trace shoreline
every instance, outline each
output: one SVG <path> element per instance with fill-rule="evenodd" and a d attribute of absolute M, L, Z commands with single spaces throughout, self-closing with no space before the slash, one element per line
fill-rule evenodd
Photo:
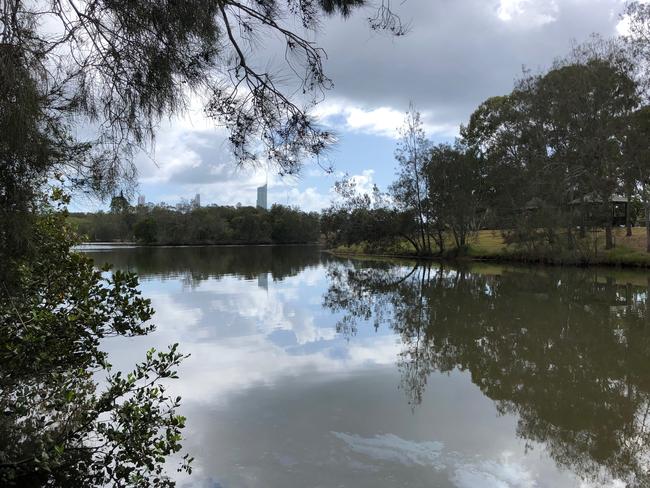
<path fill-rule="evenodd" d="M 599 234 L 572 250 L 562 248 L 552 249 L 541 247 L 527 249 L 510 245 L 505 241 L 499 230 L 493 229 L 480 230 L 469 239 L 466 249 L 460 251 L 453 246 L 443 253 L 437 252 L 419 256 L 406 240 L 390 246 L 373 248 L 372 243 L 362 242 L 349 245 L 341 245 L 327 249 L 334 255 L 351 257 L 377 257 L 459 263 L 476 262 L 552 266 L 566 266 L 582 268 L 597 267 L 620 268 L 644 270 L 650 269 L 650 252 L 646 252 L 646 231 L 644 227 L 632 227 L 632 236 L 627 236 L 623 227 L 614 229 L 615 248 L 607 250 L 600 246 L 600 240 L 603 236 Z"/>
<path fill-rule="evenodd" d="M 424 255 L 389 253 L 355 252 L 332 249 L 327 249 L 323 251 L 337 257 L 364 259 L 393 259 L 417 261 L 427 261 L 456 264 L 467 264 L 476 263 L 521 265 L 526 266 L 568 267 L 581 268 L 599 268 L 622 269 L 644 271 L 650 271 L 650 252 L 647 262 L 639 261 L 616 261 L 597 258 L 593 261 L 587 262 L 576 260 L 554 260 L 543 257 L 528 257 L 513 255 L 480 255 L 474 256 L 470 254 L 458 256 L 444 255 Z"/>

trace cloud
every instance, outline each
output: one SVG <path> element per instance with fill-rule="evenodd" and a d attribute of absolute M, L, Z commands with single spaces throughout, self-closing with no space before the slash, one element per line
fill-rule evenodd
<path fill-rule="evenodd" d="M 547 0 L 543 2 L 532 0 L 501 0 L 497 11 L 497 15 L 499 19 L 505 22 L 517 22 L 522 24 L 526 27 L 531 26 L 539 26 L 556 21 L 559 10 L 557 2 L 553 0 Z"/>
<path fill-rule="evenodd" d="M 473 110 L 488 97 L 509 92 L 525 66 L 535 69 L 548 67 L 555 58 L 566 55 L 570 51 L 573 41 L 585 41 L 594 31 L 605 36 L 616 35 L 617 14 L 623 9 L 620 0 L 435 0 L 400 2 L 395 8 L 412 29 L 406 36 L 397 39 L 370 33 L 363 15 L 355 15 L 347 21 L 332 19 L 325 23 L 317 40 L 328 53 L 326 72 L 335 82 L 335 88 L 327 94 L 329 100 L 344 104 L 338 121 L 347 124 L 351 117 L 358 127 L 380 133 L 391 132 L 397 115 L 406 111 L 411 100 L 424 115 L 427 124 L 444 132 L 466 122 Z M 366 114 L 357 114 L 360 108 Z"/>
<path fill-rule="evenodd" d="M 266 183 L 269 185 L 269 204 L 278 203 L 296 206 L 308 211 L 321 209 L 329 204 L 329 195 L 321 193 L 314 187 L 300 188 L 302 180 L 290 177 L 279 177 L 271 166 L 260 165 L 245 167 L 238 166 L 233 159 L 223 132 L 215 129 L 191 128 L 185 123 L 178 126 L 170 122 L 160 130 L 154 156 L 156 163 L 148 155 L 140 154 L 138 161 L 140 180 L 143 192 L 164 188 L 156 197 L 151 197 L 152 201 L 174 203 L 200 192 L 204 204 L 234 205 L 238 203 L 245 205 L 256 205 L 256 188 Z"/>
<path fill-rule="evenodd" d="M 372 194 L 374 184 L 373 177 L 375 170 L 371 169 L 363 170 L 361 174 L 355 175 L 350 176 L 350 180 L 352 180 L 356 185 L 357 190 L 361 193 Z"/>
<path fill-rule="evenodd" d="M 295 206 L 305 211 L 319 211 L 330 205 L 330 195 L 319 192 L 315 187 L 308 187 L 301 191 L 298 187 L 279 186 L 275 188 L 271 188 L 269 192 L 270 202 L 291 206 Z"/>
<path fill-rule="evenodd" d="M 365 151 L 354 146 L 355 135 L 362 142 L 366 134 L 394 140 L 411 100 L 422 114 L 426 132 L 436 141 L 451 140 L 479 104 L 489 97 L 509 92 L 525 66 L 533 70 L 545 69 L 556 58 L 568 54 L 574 42 L 586 41 L 594 32 L 606 37 L 625 31 L 627 25 L 618 16 L 624 6 L 622 0 L 409 0 L 395 3 L 396 11 L 412 27 L 407 36 L 397 38 L 372 32 L 367 26 L 367 14 L 360 10 L 345 21 L 336 16 L 324 20 L 318 33 L 306 35 L 326 50 L 325 71 L 335 84 L 314 112 L 324 124 L 343 134 L 349 152 L 338 156 L 350 166 L 337 165 L 337 170 L 359 172 L 359 165 L 369 167 L 362 159 Z M 224 204 L 255 204 L 255 188 L 266 180 L 265 168 L 238 169 L 226 141 L 226 133 L 204 115 L 201 98 L 194 96 L 185 114 L 161 125 L 154 155 L 157 165 L 144 155 L 137 160 L 142 183 L 152 199 L 189 197 L 199 192 L 205 202 Z M 303 180 L 282 180 L 269 176 L 270 194 L 279 202 L 294 202 L 310 210 L 324 207 L 329 198 L 329 183 L 316 168 L 306 165 Z M 259 62 L 274 66 L 285 55 L 279 41 L 270 39 L 259 53 Z M 392 177 L 393 167 L 392 154 L 385 157 L 375 154 L 371 163 L 379 182 Z"/>
<path fill-rule="evenodd" d="M 405 110 L 383 106 L 372 108 L 356 106 L 352 102 L 338 101 L 327 101 L 317 107 L 314 113 L 325 124 L 338 130 L 382 136 L 393 139 L 399 138 L 399 128 L 403 125 L 405 117 Z M 451 124 L 438 124 L 434 122 L 435 118 L 430 112 L 422 112 L 424 130 L 431 136 L 454 137 L 458 131 L 458 126 Z"/>

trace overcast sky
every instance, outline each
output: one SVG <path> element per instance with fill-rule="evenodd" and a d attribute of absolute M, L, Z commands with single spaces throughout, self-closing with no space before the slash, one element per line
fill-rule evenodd
<path fill-rule="evenodd" d="M 337 131 L 340 141 L 328 156 L 338 175 L 347 172 L 368 188 L 375 182 L 384 190 L 392 180 L 395 172 L 394 152 L 396 133 L 411 100 L 422 113 L 429 135 L 435 142 L 452 141 L 477 105 L 488 97 L 508 93 L 524 67 L 534 70 L 544 69 L 556 58 L 568 53 L 573 43 L 587 40 L 593 32 L 608 37 L 616 35 L 621 26 L 619 16 L 624 4 L 623 0 L 405 0 L 396 2 L 400 16 L 412 26 L 407 36 L 398 38 L 375 34 L 368 27 L 366 19 L 371 12 L 360 11 L 346 21 L 331 18 L 325 21 L 314 38 L 327 52 L 326 71 L 336 84 L 316 110 L 324 123 Z M 202 204 L 255 204 L 256 188 L 268 179 L 265 169 L 237 169 L 224 142 L 224 135 L 205 119 L 199 103 L 183 116 L 163 124 L 158 133 L 154 159 L 142 154 L 138 159 L 140 191 L 148 201 L 174 203 L 200 192 Z M 328 205 L 335 176 L 325 175 L 317 166 L 307 164 L 299 178 L 281 179 L 269 171 L 269 202 L 296 205 L 306 210 L 318 210 Z M 76 200 L 74 210 L 90 210 L 98 207 L 96 202 Z"/>

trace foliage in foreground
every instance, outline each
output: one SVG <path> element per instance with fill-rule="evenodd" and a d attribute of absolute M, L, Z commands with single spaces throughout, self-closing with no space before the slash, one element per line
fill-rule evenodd
<path fill-rule="evenodd" d="M 145 359 L 126 375 L 112 370 L 105 352 L 101 350 L 101 342 L 110 337 L 143 335 L 154 329 L 148 322 L 153 313 L 149 300 L 140 296 L 136 275 L 116 271 L 110 274 L 108 266 L 98 271 L 90 259 L 69 249 L 76 239 L 65 222 L 65 213 L 49 209 L 36 218 L 30 258 L 17 263 L 10 292 L 4 281 L 0 284 L 0 431 L 0 483 L 4 486 L 174 486 L 163 470 L 165 458 L 181 449 L 180 441 L 185 419 L 176 413 L 181 398 L 169 396 L 161 379 L 176 378 L 176 368 L 183 357 L 174 345 L 166 352 L 148 351 Z M 191 472 L 187 454 L 178 469 Z"/>

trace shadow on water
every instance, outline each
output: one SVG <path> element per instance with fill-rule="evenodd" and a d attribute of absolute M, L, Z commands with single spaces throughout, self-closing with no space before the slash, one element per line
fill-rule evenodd
<path fill-rule="evenodd" d="M 641 286 L 638 274 L 636 285 L 618 282 L 610 275 L 594 270 L 552 268 L 492 270 L 489 274 L 423 263 L 410 267 L 378 262 L 339 261 L 328 264 L 329 289 L 323 299 L 324 307 L 342 315 L 337 325 L 338 332 L 350 336 L 355 335 L 360 327 L 390 328 L 401 337 L 401 351 L 397 361 L 401 376 L 401 386 L 415 409 L 421 403 L 429 375 L 435 372 L 468 371 L 474 384 L 495 403 L 500 413 L 518 417 L 517 435 L 526 441 L 544 443 L 556 463 L 590 480 L 610 476 L 625 481 L 628 486 L 650 486 L 650 325 L 648 317 L 649 285 Z"/>

